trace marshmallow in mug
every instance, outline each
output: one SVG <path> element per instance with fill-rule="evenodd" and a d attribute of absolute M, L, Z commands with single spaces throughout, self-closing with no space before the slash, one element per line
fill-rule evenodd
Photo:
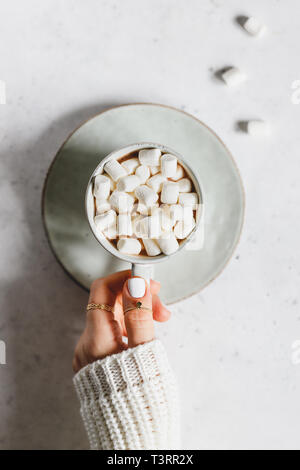
<path fill-rule="evenodd" d="M 129 175 L 134 173 L 136 169 L 139 165 L 139 161 L 138 158 L 129 158 L 129 159 L 121 163 L 121 164 L 125 169 L 127 173 Z"/>
<path fill-rule="evenodd" d="M 133 255 L 138 255 L 141 251 L 142 247 L 140 242 L 136 239 L 132 238 L 123 238 L 119 240 L 117 244 L 117 248 L 121 253 Z"/>
<path fill-rule="evenodd" d="M 117 160 L 113 159 L 111 159 L 105 164 L 104 169 L 107 174 L 115 181 L 127 175 L 127 171 L 126 170 Z"/>
<path fill-rule="evenodd" d="M 116 247 L 120 252 L 133 255 L 139 255 L 143 249 L 148 256 L 157 256 L 162 253 L 166 255 L 174 253 L 179 247 L 179 242 L 185 239 L 195 227 L 194 211 L 199 201 L 197 193 L 193 192 L 193 185 L 191 180 L 186 174 L 175 156 L 167 153 L 163 154 L 160 149 L 141 149 L 137 156 L 131 156 L 121 163 L 116 160 L 109 160 L 104 166 L 105 174 L 97 175 L 94 180 L 95 214 L 95 224 L 98 230 L 111 240 L 117 238 Z"/>
<path fill-rule="evenodd" d="M 140 180 L 140 184 L 145 184 L 149 178 L 150 176 L 150 170 L 148 166 L 145 165 L 141 165 L 136 168 L 135 174 Z"/>
<path fill-rule="evenodd" d="M 160 162 L 161 151 L 162 150 L 153 148 L 154 149 L 144 149 L 139 151 L 139 160 L 142 165 L 150 166 L 159 166 Z"/>
<path fill-rule="evenodd" d="M 95 197 L 100 200 L 105 200 L 109 197 L 111 187 L 110 178 L 107 177 L 101 174 L 95 176 L 94 181 L 94 190 L 93 192 Z"/>
<path fill-rule="evenodd" d="M 163 183 L 161 195 L 161 200 L 163 203 L 170 204 L 176 204 L 178 200 L 179 194 L 179 186 L 178 182 L 174 182 L 168 181 L 164 183 Z"/>
<path fill-rule="evenodd" d="M 141 185 L 135 189 L 135 195 L 139 201 L 147 207 L 151 207 L 157 202 L 158 198 L 158 194 L 152 189 L 145 185 Z"/>

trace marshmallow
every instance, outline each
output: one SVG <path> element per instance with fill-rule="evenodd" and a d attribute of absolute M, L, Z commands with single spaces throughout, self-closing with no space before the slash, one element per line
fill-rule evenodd
<path fill-rule="evenodd" d="M 159 172 L 160 171 L 160 167 L 158 166 L 151 166 L 150 169 L 150 174 L 153 176 Z"/>
<path fill-rule="evenodd" d="M 132 236 L 133 231 L 132 226 L 131 214 L 119 214 L 117 218 L 117 232 L 119 237 L 124 236 Z"/>
<path fill-rule="evenodd" d="M 131 212 L 133 207 L 134 202 L 134 198 L 130 195 L 125 192 L 114 190 L 109 199 L 109 201 L 112 207 L 120 213 L 124 213 Z"/>
<path fill-rule="evenodd" d="M 169 206 L 165 204 L 157 208 L 153 208 L 152 210 L 152 214 L 153 216 L 157 216 L 159 217 L 160 225 L 162 231 L 169 231 L 172 229 L 173 225 L 170 213 L 170 206 Z"/>
<path fill-rule="evenodd" d="M 177 181 L 182 178 L 183 178 L 184 174 L 184 171 L 181 165 L 177 165 L 176 173 L 175 174 L 172 178 L 172 180 Z"/>
<path fill-rule="evenodd" d="M 160 248 L 165 255 L 169 255 L 177 251 L 179 247 L 178 241 L 177 240 L 173 232 L 166 232 L 168 233 L 164 233 L 161 237 L 157 239 L 157 242 Z"/>
<path fill-rule="evenodd" d="M 128 158 L 130 159 L 126 160 L 120 164 L 125 168 L 125 169 L 128 175 L 132 174 L 136 171 L 134 170 L 139 166 L 139 162 L 138 158 Z"/>
<path fill-rule="evenodd" d="M 105 198 L 105 200 L 96 198 L 96 215 L 98 215 L 108 211 L 111 209 L 111 205 L 110 204 Z"/>
<path fill-rule="evenodd" d="M 141 244 L 138 239 L 130 238 L 124 238 L 119 240 L 117 244 L 117 248 L 121 253 L 133 255 L 138 255 L 140 252 L 142 248 Z"/>
<path fill-rule="evenodd" d="M 148 186 L 158 193 L 161 192 L 163 183 L 166 181 L 166 177 L 164 176 L 160 173 L 157 174 L 148 179 L 147 184 Z"/>
<path fill-rule="evenodd" d="M 129 175 L 119 179 L 119 181 L 117 183 L 117 190 L 119 191 L 132 192 L 140 185 L 140 179 L 135 175 Z"/>
<path fill-rule="evenodd" d="M 107 238 L 112 240 L 117 238 L 117 224 L 115 223 L 110 227 L 103 231 L 103 235 Z"/>
<path fill-rule="evenodd" d="M 132 230 L 134 235 L 138 238 L 142 238 L 143 236 L 142 227 L 141 229 L 140 223 L 144 218 L 144 216 L 139 214 L 132 218 Z"/>
<path fill-rule="evenodd" d="M 194 219 L 194 209 L 192 205 L 185 205 L 184 207 L 183 205 L 183 210 L 182 217 L 181 221 L 182 221 L 186 224 L 192 224 Z"/>
<path fill-rule="evenodd" d="M 230 86 L 234 86 L 239 84 L 246 80 L 246 75 L 239 70 L 239 69 L 235 67 L 231 67 L 223 72 L 222 74 L 222 78 L 227 85 Z"/>
<path fill-rule="evenodd" d="M 94 196 L 99 199 L 103 199 L 103 200 L 107 199 L 110 193 L 110 178 L 100 174 L 99 174 L 95 176 L 94 181 Z"/>
<path fill-rule="evenodd" d="M 148 208 L 152 206 L 157 202 L 158 198 L 158 194 L 152 189 L 145 185 L 140 185 L 142 186 L 137 187 L 135 191 L 135 194 L 139 201 L 140 202 L 148 207 Z"/>
<path fill-rule="evenodd" d="M 170 154 L 164 154 L 161 158 L 161 174 L 168 178 L 171 178 L 176 175 L 177 167 L 177 158 L 174 156 Z"/>
<path fill-rule="evenodd" d="M 159 166 L 160 156 L 161 156 L 161 152 L 158 148 L 154 148 L 152 149 L 144 149 L 139 151 L 139 155 L 138 155 L 140 163 L 143 165 L 150 166 Z"/>
<path fill-rule="evenodd" d="M 192 189 L 192 183 L 190 179 L 188 178 L 184 178 L 178 181 L 179 188 L 179 192 L 182 193 L 187 193 L 191 191 Z"/>
<path fill-rule="evenodd" d="M 266 122 L 261 120 L 252 120 L 247 122 L 247 132 L 251 135 L 257 137 L 266 136 L 270 135 L 270 130 L 269 123 Z"/>
<path fill-rule="evenodd" d="M 168 206 L 169 208 L 171 220 L 173 225 L 175 225 L 176 222 L 183 219 L 183 215 L 184 209 L 182 205 L 178 204 L 175 204 Z"/>
<path fill-rule="evenodd" d="M 156 241 L 152 239 L 144 239 L 143 242 L 146 252 L 148 256 L 156 256 L 160 254 L 161 252 L 161 250 L 158 245 Z"/>
<path fill-rule="evenodd" d="M 181 221 L 185 221 L 185 223 L 190 223 L 194 217 L 193 210 L 192 206 L 183 206 L 180 204 L 174 204 L 166 207 L 169 207 L 169 216 L 171 219 L 172 227 L 176 222 Z"/>
<path fill-rule="evenodd" d="M 149 213 L 149 208 L 144 204 L 140 202 L 139 202 L 137 206 L 137 212 L 143 215 L 148 215 Z"/>
<path fill-rule="evenodd" d="M 104 165 L 104 169 L 114 181 L 116 181 L 121 178 L 127 175 L 127 171 L 125 169 L 117 160 L 113 159 L 111 159 Z"/>
<path fill-rule="evenodd" d="M 112 191 L 116 189 L 116 184 L 114 180 L 107 174 L 104 174 L 104 177 L 105 175 L 108 179 L 109 177 L 110 185 L 110 190 Z"/>
<path fill-rule="evenodd" d="M 253 17 L 250 17 L 244 22 L 243 27 L 250 35 L 254 36 L 258 36 L 262 35 L 265 31 L 266 30 L 266 26 L 257 18 Z"/>
<path fill-rule="evenodd" d="M 196 210 L 198 202 L 198 197 L 197 193 L 180 193 L 179 196 L 179 204 L 183 205 L 184 206 L 189 206 Z"/>
<path fill-rule="evenodd" d="M 99 231 L 103 231 L 114 225 L 116 221 L 116 212 L 113 210 L 109 210 L 109 211 L 99 215 L 94 216 L 94 222 L 96 226 Z"/>
<path fill-rule="evenodd" d="M 147 180 L 150 176 L 150 171 L 148 167 L 144 165 L 141 165 L 136 169 L 135 174 L 140 180 L 141 184 L 145 184 Z"/>
<path fill-rule="evenodd" d="M 140 202 L 137 205 L 136 212 L 137 212 L 142 215 L 150 215 L 152 211 L 152 209 L 159 207 L 159 204 L 157 203 L 153 204 L 152 206 L 148 207 L 144 204 Z"/>
<path fill-rule="evenodd" d="M 194 228 L 196 224 L 194 219 L 192 219 L 192 221 L 188 223 L 185 223 L 185 221 L 178 221 L 175 226 L 174 229 L 174 233 L 177 239 L 184 239 L 191 233 Z"/>
<path fill-rule="evenodd" d="M 160 218 L 158 214 L 154 215 L 153 215 L 146 217 L 144 217 L 139 223 L 139 227 L 141 231 L 143 240 L 145 238 L 149 239 L 150 238 L 156 238 L 160 236 L 161 232 L 161 227 Z"/>
<path fill-rule="evenodd" d="M 171 204 L 176 204 L 178 199 L 179 193 L 179 186 L 177 183 L 168 181 L 164 183 L 163 184 L 161 195 L 161 201 L 162 203 Z"/>

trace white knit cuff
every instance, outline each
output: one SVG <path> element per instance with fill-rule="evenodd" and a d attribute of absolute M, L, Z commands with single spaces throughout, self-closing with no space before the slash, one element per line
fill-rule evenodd
<path fill-rule="evenodd" d="M 169 365 L 163 345 L 158 339 L 97 361 L 81 369 L 74 377 L 74 384 L 79 397 L 82 415 L 92 449 L 170 449 L 179 448 L 179 418 L 177 388 L 174 376 Z"/>

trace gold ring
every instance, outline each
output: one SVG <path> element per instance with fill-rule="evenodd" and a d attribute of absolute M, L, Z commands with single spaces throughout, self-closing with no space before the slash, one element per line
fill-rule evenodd
<path fill-rule="evenodd" d="M 135 309 L 142 310 L 140 309 L 151 311 L 152 313 L 152 309 L 144 306 L 143 307 L 142 302 L 138 301 L 134 307 L 130 307 L 124 310 L 124 314 L 128 312 L 128 311 L 137 310 Z"/>
<path fill-rule="evenodd" d="M 87 306 L 86 310 L 89 311 L 89 310 L 98 309 L 105 310 L 114 313 L 114 308 L 108 305 L 104 304 L 89 303 Z"/>

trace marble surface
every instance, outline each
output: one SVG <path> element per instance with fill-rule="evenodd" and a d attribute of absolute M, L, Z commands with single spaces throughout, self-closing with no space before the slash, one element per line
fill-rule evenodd
<path fill-rule="evenodd" d="M 6 104 L 0 104 L 1 228 L 1 290 L 0 339 L 6 343 L 7 365 L 0 365 L 0 449 L 84 449 L 87 444 L 72 383 L 71 359 L 74 346 L 84 322 L 83 310 L 88 295 L 67 277 L 50 252 L 42 226 L 40 207 L 43 180 L 54 154 L 67 135 L 84 120 L 111 105 L 139 101 L 159 102 L 184 109 L 204 121 L 220 135 L 235 156 L 245 184 L 247 203 L 245 226 L 240 244 L 231 263 L 217 280 L 199 294 L 173 307 L 173 318 L 167 325 L 157 325 L 157 334 L 164 342 L 180 383 L 182 402 L 182 430 L 184 447 L 206 449 L 275 448 L 300 448 L 300 365 L 292 357 L 292 346 L 300 337 L 299 286 L 300 276 L 299 125 L 300 107 L 292 101 L 292 83 L 299 78 L 300 43 L 298 22 L 300 5 L 297 0 L 254 0 L 242 3 L 237 0 L 178 0 L 106 1 L 12 0 L 1 4 L 2 21 L 0 36 L 1 78 L 6 84 Z M 245 14 L 258 15 L 268 24 L 268 34 L 262 39 L 250 38 L 238 25 L 235 17 Z M 269 139 L 253 139 L 242 132 L 236 122 L 263 117 L 271 122 L 273 133 Z M 217 70 L 228 65 L 237 65 L 248 74 L 248 81 L 234 90 L 226 88 L 216 76 Z"/>

